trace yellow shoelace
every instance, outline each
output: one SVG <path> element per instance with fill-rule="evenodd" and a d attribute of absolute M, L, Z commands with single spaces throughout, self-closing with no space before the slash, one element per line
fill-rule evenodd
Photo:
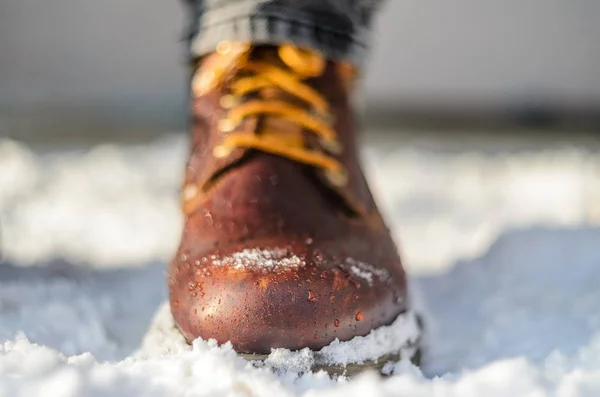
<path fill-rule="evenodd" d="M 343 186 L 347 181 L 347 176 L 341 163 L 330 154 L 339 154 L 342 148 L 337 139 L 337 135 L 332 126 L 333 118 L 326 99 L 318 92 L 305 83 L 304 80 L 320 76 L 325 70 L 326 60 L 317 53 L 287 45 L 278 48 L 278 55 L 284 65 L 279 65 L 262 60 L 250 60 L 249 56 L 252 48 L 246 44 L 223 42 L 217 48 L 218 56 L 213 58 L 214 64 L 195 76 L 192 83 L 194 95 L 202 95 L 223 84 L 228 83 L 229 93 L 221 98 L 221 106 L 228 110 L 227 116 L 219 121 L 219 128 L 224 137 L 222 143 L 214 148 L 213 155 L 218 158 L 227 157 L 235 148 L 252 148 L 291 159 L 295 161 L 323 169 L 332 183 Z M 234 131 L 246 118 L 260 115 L 285 119 L 317 135 L 322 150 L 309 149 L 302 134 L 291 134 L 273 130 L 266 127 L 252 134 Z M 246 95 L 271 88 L 281 90 L 301 101 L 287 101 L 279 99 L 264 98 L 260 94 L 253 99 L 243 100 Z M 236 71 L 235 76 L 231 82 L 226 80 Z"/>

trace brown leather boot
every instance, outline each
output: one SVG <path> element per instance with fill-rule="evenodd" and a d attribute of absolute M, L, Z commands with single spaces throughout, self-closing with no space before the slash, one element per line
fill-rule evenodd
<path fill-rule="evenodd" d="M 388 324 L 407 311 L 406 278 L 395 246 L 375 204 L 361 170 L 357 154 L 355 118 L 350 96 L 354 73 L 349 66 L 326 61 L 317 54 L 289 46 L 257 47 L 226 42 L 214 53 L 200 60 L 192 80 L 193 145 L 182 193 L 185 224 L 180 248 L 169 269 L 170 302 L 175 322 L 187 340 L 215 338 L 219 343 L 230 341 L 239 353 L 267 354 L 274 348 L 318 350 L 335 340 L 346 341 Z"/>

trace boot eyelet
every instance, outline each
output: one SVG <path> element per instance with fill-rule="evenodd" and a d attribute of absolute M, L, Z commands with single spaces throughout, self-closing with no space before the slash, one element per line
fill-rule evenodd
<path fill-rule="evenodd" d="M 186 184 L 182 190 L 181 197 L 182 195 L 182 200 L 185 202 L 192 200 L 198 195 L 199 191 L 198 192 L 198 187 L 196 184 L 190 183 L 191 184 Z"/>
<path fill-rule="evenodd" d="M 224 55 L 228 54 L 232 49 L 232 43 L 229 41 L 223 41 L 217 44 L 216 50 L 219 54 Z"/>
<path fill-rule="evenodd" d="M 334 139 L 332 140 L 320 139 L 319 141 L 321 146 L 328 152 L 337 155 L 341 154 L 343 152 L 343 148 L 342 144 L 338 141 Z"/>
<path fill-rule="evenodd" d="M 233 95 L 229 94 L 226 94 L 221 97 L 220 102 L 220 106 L 223 108 L 228 110 L 232 108 L 237 104 L 237 100 Z"/>
<path fill-rule="evenodd" d="M 209 70 L 209 71 L 198 72 L 192 79 L 192 91 L 194 96 L 198 97 L 206 94 L 213 86 L 216 75 L 214 71 Z"/>
<path fill-rule="evenodd" d="M 229 146 L 225 145 L 219 145 L 214 147 L 213 151 L 213 155 L 214 157 L 219 159 L 224 158 L 228 156 L 233 152 L 233 148 Z"/>
<path fill-rule="evenodd" d="M 224 118 L 218 121 L 218 128 L 221 133 L 226 134 L 231 132 L 234 131 L 238 124 L 231 119 L 229 118 Z"/>
<path fill-rule="evenodd" d="M 347 171 L 343 168 L 338 169 L 340 170 L 332 171 L 329 170 L 325 171 L 325 175 L 329 182 L 338 187 L 342 187 L 347 185 L 349 181 L 349 177 Z"/>

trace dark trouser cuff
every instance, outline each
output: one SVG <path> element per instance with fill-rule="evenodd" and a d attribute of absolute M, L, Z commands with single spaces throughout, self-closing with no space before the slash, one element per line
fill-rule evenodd
<path fill-rule="evenodd" d="M 300 47 L 307 47 L 320 52 L 329 59 L 336 61 L 342 60 L 350 62 L 358 67 L 362 67 L 368 49 L 367 44 L 370 29 L 353 24 L 348 16 L 324 12 L 313 12 L 296 7 L 279 5 L 275 3 L 265 3 L 259 0 L 248 0 L 243 2 L 211 9 L 196 10 L 193 22 L 194 27 L 191 37 L 190 46 L 191 56 L 198 57 L 214 51 L 218 44 L 223 41 L 236 41 L 270 45 L 291 44 Z"/>

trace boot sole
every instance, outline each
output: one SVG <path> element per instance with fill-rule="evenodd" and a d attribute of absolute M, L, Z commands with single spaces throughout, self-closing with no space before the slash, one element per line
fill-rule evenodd
<path fill-rule="evenodd" d="M 369 360 L 361 363 L 342 365 L 315 365 L 311 368 L 311 372 L 315 372 L 324 371 L 331 376 L 340 376 L 353 377 L 361 373 L 368 371 L 374 371 L 384 375 L 388 375 L 382 372 L 386 363 L 394 363 L 402 360 L 404 355 L 399 352 L 386 355 L 381 357 L 376 360 Z M 238 356 L 250 361 L 264 362 L 269 355 L 248 354 L 238 353 Z M 418 367 L 421 363 L 422 354 L 420 348 L 415 348 L 409 356 L 412 363 Z"/>
<path fill-rule="evenodd" d="M 421 343 L 424 327 L 423 319 L 418 314 L 414 314 L 416 325 L 416 336 L 394 350 L 382 355 L 374 360 L 367 360 L 355 363 L 325 365 L 319 362 L 325 361 L 319 351 L 311 351 L 315 362 L 309 369 L 313 372 L 324 371 L 331 376 L 344 376 L 351 377 L 366 371 L 375 371 L 387 375 L 383 370 L 386 364 L 397 362 L 404 359 L 408 359 L 415 365 L 420 365 L 422 356 Z M 142 345 L 141 350 L 137 353 L 140 357 L 153 356 L 157 354 L 168 354 L 189 346 L 175 323 L 168 303 L 166 301 L 157 311 Z M 238 356 L 255 363 L 259 366 L 266 365 L 265 361 L 271 355 L 265 354 L 242 353 L 238 352 Z M 157 344 L 161 347 L 157 351 Z"/>
<path fill-rule="evenodd" d="M 407 343 L 399 352 L 393 352 L 382 356 L 374 360 L 369 360 L 359 363 L 351 363 L 344 365 L 328 365 L 316 364 L 311 367 L 311 372 L 315 372 L 324 371 L 331 376 L 340 376 L 353 377 L 361 373 L 368 371 L 375 371 L 385 376 L 389 375 L 383 372 L 385 365 L 389 363 L 395 363 L 407 358 L 416 366 L 420 366 L 422 357 L 422 352 L 420 345 L 424 327 L 424 323 L 421 316 L 416 315 L 419 329 L 419 337 L 416 341 Z M 251 362 L 262 363 L 269 357 L 269 354 L 238 353 L 239 356 Z M 318 351 L 312 351 L 318 357 Z"/>

